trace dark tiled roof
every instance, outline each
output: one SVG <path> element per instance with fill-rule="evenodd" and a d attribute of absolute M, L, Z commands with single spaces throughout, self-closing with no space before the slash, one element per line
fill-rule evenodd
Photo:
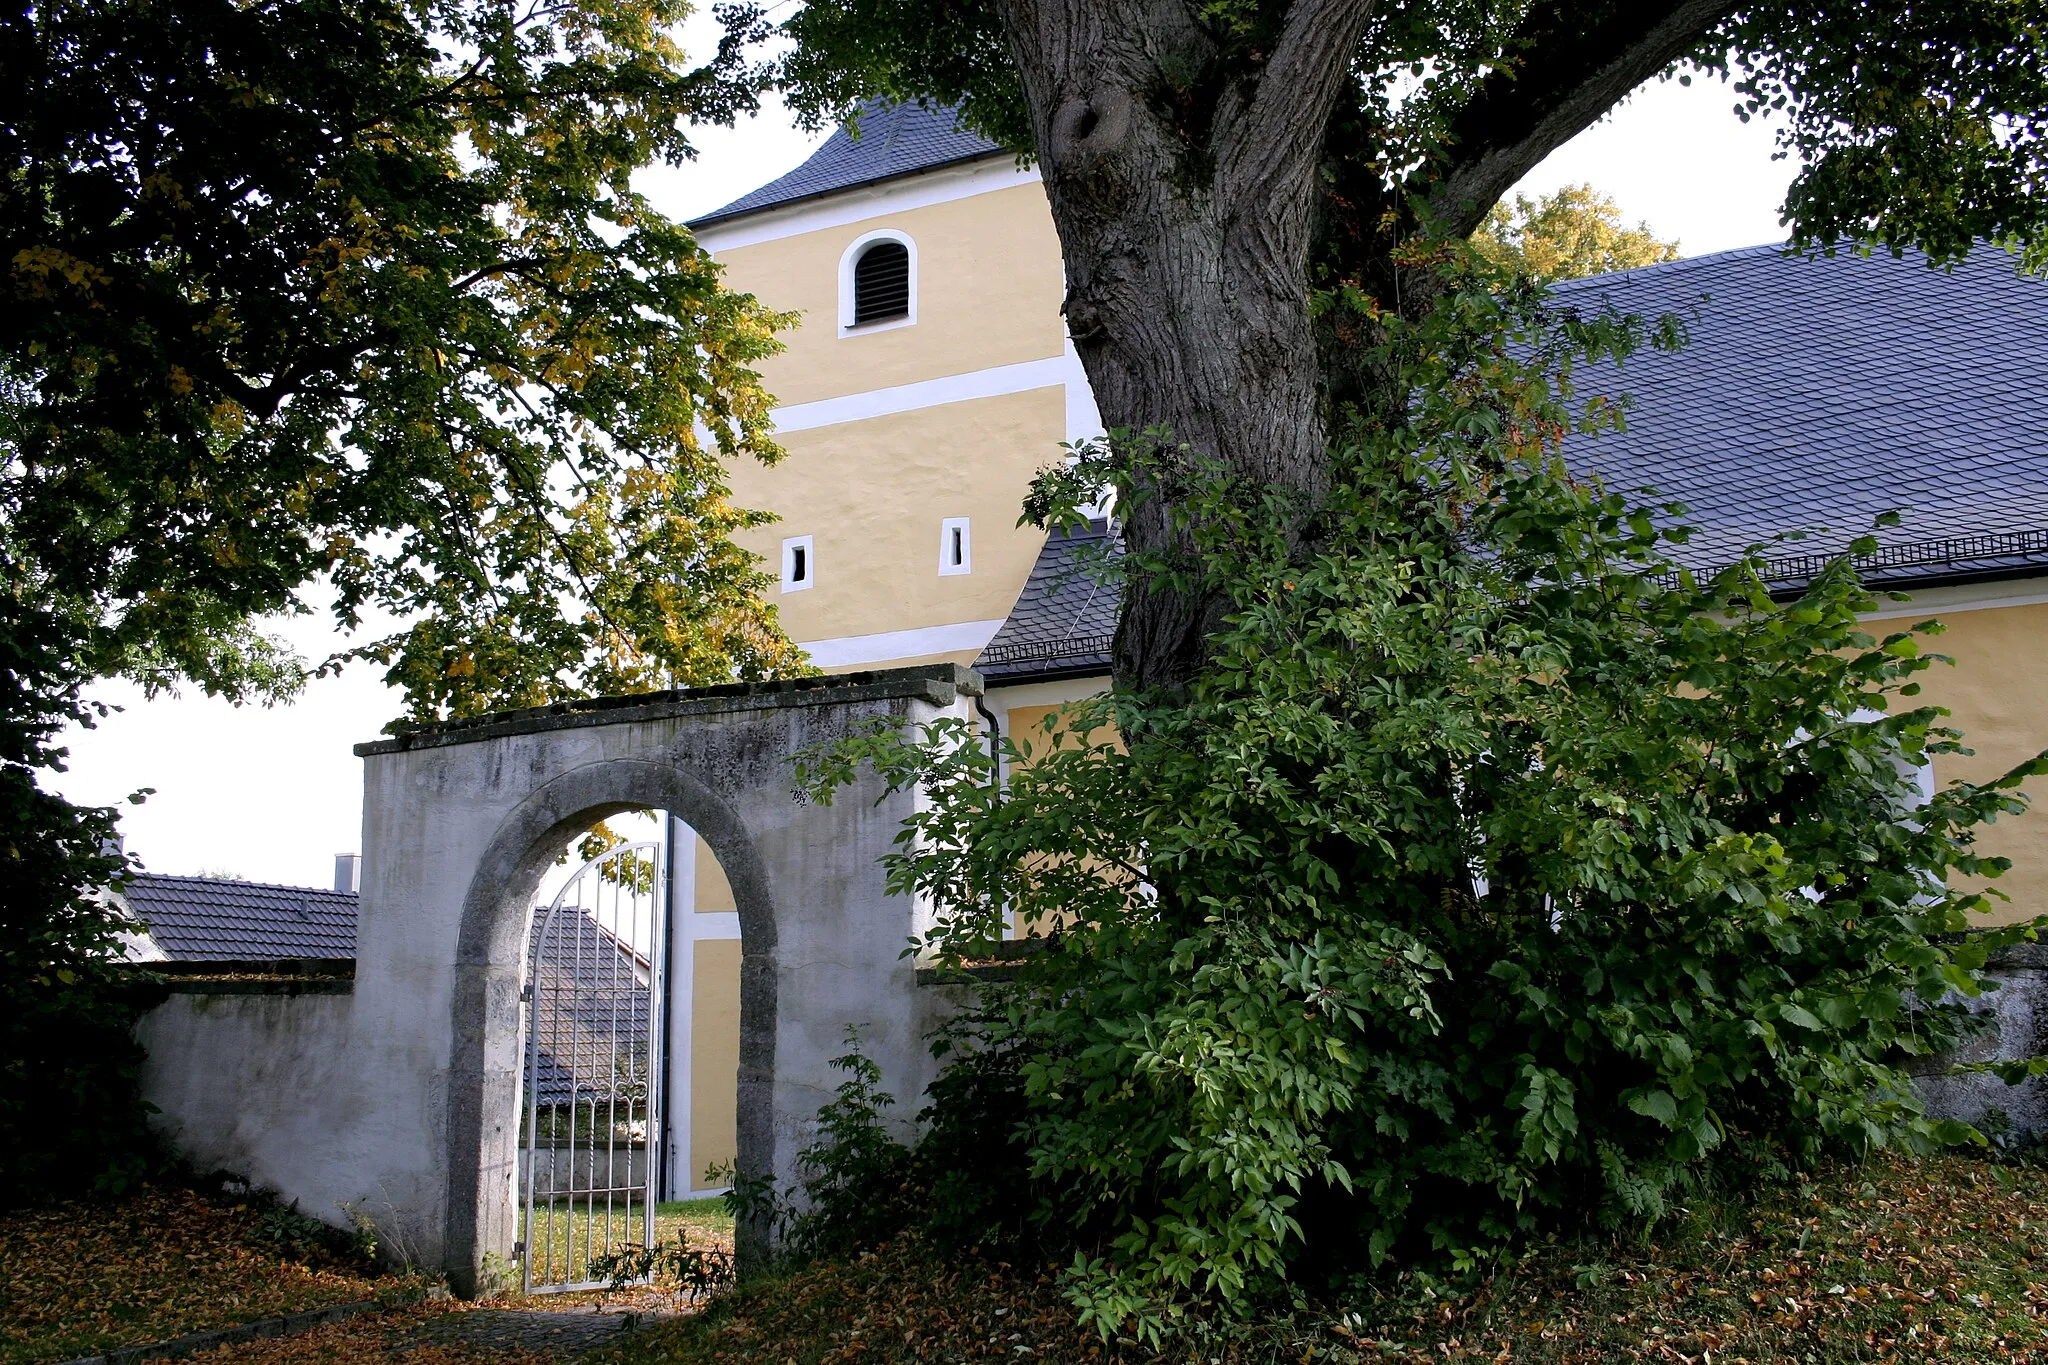
<path fill-rule="evenodd" d="M 1674 312 L 1686 321 L 1690 343 L 1678 352 L 1644 351 L 1619 367 L 1581 371 L 1579 392 L 1630 395 L 1627 431 L 1572 440 L 1567 459 L 1622 491 L 1654 486 L 1660 499 L 1685 503 L 1694 536 L 1676 555 L 1698 570 L 1721 567 L 1777 532 L 1802 531 L 1806 539 L 1768 550 L 1774 582 L 1793 588 L 1889 509 L 1903 512 L 1903 525 L 1877 532 L 1882 550 L 1863 566 L 1868 582 L 1892 586 L 2048 571 L 2048 282 L 2019 275 L 2009 255 L 1982 245 L 1954 271 L 1934 271 L 1917 255 L 1792 259 L 1773 246 L 1723 253 L 1562 284 L 1559 300 L 1588 312 L 1605 304 L 1651 319 Z M 1014 611 L 977 666 L 992 683 L 1077 674 L 1080 650 L 1056 642 L 1092 642 L 1103 673 L 1116 612 L 1112 594 L 1071 588 L 1055 597 L 1039 588 L 1066 561 L 1067 549 L 1049 541 Z"/>
<path fill-rule="evenodd" d="M 957 126 L 957 110 L 912 104 L 898 105 L 870 102 L 851 121 L 861 135 L 856 139 L 845 126 L 835 131 L 811 157 L 791 172 L 696 220 L 690 226 L 702 227 L 815 197 L 972 160 L 1003 154 L 1003 148 Z"/>
<path fill-rule="evenodd" d="M 1916 581 L 2032 566 L 2048 570 L 2048 282 L 2020 275 L 2006 253 L 1982 244 L 1953 271 L 1932 270 L 1918 255 L 1795 259 L 1772 247 L 1730 252 L 1568 283 L 1558 290 L 1561 300 L 1587 309 L 1604 303 L 1650 318 L 1670 312 L 1685 318 L 1691 341 L 1679 352 L 1643 352 L 1614 371 L 1586 374 L 1581 391 L 1632 394 L 1626 432 L 1575 441 L 1566 450 L 1575 468 L 1597 472 L 1617 491 L 1653 485 L 1660 497 L 1685 503 L 1695 535 L 1679 555 L 1695 568 L 1719 567 L 1778 531 L 1805 531 L 1806 540 L 1770 550 L 1790 582 L 1812 571 L 1795 560 L 1839 551 L 1888 509 L 1902 511 L 1903 525 L 1876 533 L 1886 553 L 1868 568 L 1873 581 Z"/>
<path fill-rule="evenodd" d="M 232 961 L 310 958 L 348 958 L 354 955 L 358 897 L 352 893 L 211 878 L 139 874 L 127 882 L 122 892 L 131 912 L 148 926 L 151 937 L 171 960 Z"/>
<path fill-rule="evenodd" d="M 544 944 L 539 939 L 547 919 L 545 910 L 536 913 L 529 940 L 529 955 L 540 946 L 532 1024 L 539 1049 L 535 1095 L 543 1106 L 585 1101 L 625 1100 L 639 1088 L 643 1097 L 652 996 L 642 978 L 646 963 L 587 912 L 566 905 L 557 916 Z"/>
<path fill-rule="evenodd" d="M 991 685 L 1014 680 L 1099 675 L 1108 671 L 1110 644 L 1115 625 L 1117 599 L 1115 589 L 1089 570 L 1103 552 L 1113 552 L 1105 522 L 1096 521 L 1085 530 L 1050 535 L 1011 613 L 977 661 L 975 667 Z"/>

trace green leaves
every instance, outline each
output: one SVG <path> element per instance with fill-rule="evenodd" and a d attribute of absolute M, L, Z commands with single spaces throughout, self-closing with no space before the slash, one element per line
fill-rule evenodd
<path fill-rule="evenodd" d="M 763 576 L 728 536 L 763 519 L 729 504 L 720 458 L 775 458 L 767 398 L 753 371 L 784 319 L 721 287 L 714 263 L 630 187 L 638 167 L 688 156 L 687 124 L 751 110 L 765 76 L 745 63 L 746 12 L 709 63 L 691 67 L 670 34 L 688 8 L 676 0 L 578 4 L 527 11 L 471 1 L 298 0 L 277 5 L 123 3 L 41 5 L 4 21 L 12 79 L 0 95 L 0 264 L 13 305 L 0 323 L 7 465 L 0 473 L 0 573 L 24 590 L 75 603 L 90 668 L 238 696 L 288 697 L 306 671 L 247 634 L 252 615 L 306 609 L 310 585 L 325 578 L 340 625 L 396 617 L 397 629 L 344 655 L 385 663 L 418 720 L 614 691 L 762 676 L 802 666 L 757 598 Z"/>
<path fill-rule="evenodd" d="M 1354 430 L 1306 553 L 1288 539 L 1300 510 L 1154 433 L 1093 447 L 1041 485 L 1038 512 L 1052 520 L 1073 491 L 1115 484 L 1120 504 L 1159 495 L 1184 508 L 1185 549 L 1137 566 L 1151 579 L 1211 589 L 1229 603 L 1208 670 L 1182 698 L 1112 693 L 1007 741 L 1001 794 L 983 737 L 962 723 L 938 725 L 917 744 L 865 735 L 812 756 L 805 771 L 822 790 L 872 773 L 928 797 L 888 864 L 892 888 L 938 907 L 927 951 L 954 965 L 991 959 L 1006 920 L 1050 931 L 1009 982 L 982 987 L 987 1014 L 969 1043 L 981 1065 L 1017 1078 L 1038 1217 L 1088 1250 L 1069 1277 L 1073 1302 L 1097 1321 L 1164 1321 L 1192 1295 L 1240 1305 L 1395 1258 L 1474 1266 L 1551 1227 L 1652 1221 L 1726 1163 L 1800 1165 L 1831 1149 L 1933 1145 L 1967 1136 L 1926 1119 L 1896 1061 L 1951 1046 L 1989 948 L 2029 929 L 1941 939 L 1971 925 L 1975 898 L 1946 888 L 1947 873 L 1988 866 L 1970 848 L 1976 824 L 2016 800 L 2007 780 L 1920 795 L 1917 766 L 1958 742 L 1937 711 L 1893 703 L 1936 660 L 1861 629 L 1873 602 L 1844 561 L 1825 569 L 1795 602 L 1773 601 L 1753 557 L 1705 580 L 1666 557 L 1668 517 L 1566 473 L 1558 454 L 1579 413 L 1564 378 L 1588 349 L 1631 345 L 1629 319 L 1552 327 L 1539 302 L 1453 270 L 1436 317 L 1393 329 L 1375 365 L 1412 378 L 1413 405 L 1398 424 Z"/>
<path fill-rule="evenodd" d="M 774 459 L 768 400 L 753 371 L 784 319 L 722 288 L 714 263 L 631 189 L 638 167 L 687 155 L 686 125 L 750 110 L 764 78 L 742 59 L 747 12 L 710 63 L 690 67 L 669 36 L 687 10 L 678 0 L 605 0 L 521 9 L 484 0 L 111 0 L 55 0 L 0 15 L 0 594 L 0 1016 L 0 1145 L 8 1187 L 78 1189 L 130 1177 L 151 1158 L 130 993 L 109 966 L 123 921 L 99 895 L 123 865 L 101 851 L 113 813 L 72 808 L 36 787 L 64 724 L 92 722 L 84 688 L 119 673 L 155 692 L 189 683 L 234 700 L 288 701 L 314 668 L 255 627 L 257 617 L 328 607 L 346 629 L 373 617 L 397 623 L 342 656 L 385 664 L 416 721 L 589 694 L 767 676 L 804 667 L 756 593 L 764 578 L 729 535 L 764 518 L 730 504 L 720 458 Z"/>

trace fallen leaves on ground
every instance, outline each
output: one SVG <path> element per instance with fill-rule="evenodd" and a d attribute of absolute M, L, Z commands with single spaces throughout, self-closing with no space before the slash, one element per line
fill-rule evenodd
<path fill-rule="evenodd" d="M 421 1341 L 418 1334 L 445 1316 L 493 1306 L 440 1301 L 393 1309 L 315 1328 L 300 1335 L 224 1345 L 189 1357 L 200 1365 L 340 1365 L 357 1362 L 374 1365 L 390 1362 L 420 1365 L 560 1365 L 558 1355 L 457 1342 Z"/>
<path fill-rule="evenodd" d="M 155 1188 L 114 1204 L 77 1203 L 6 1214 L 0 1224 L 0 1363 L 56 1361 L 375 1296 L 392 1285 L 335 1264 L 310 1264 L 283 1253 L 265 1234 L 259 1209 L 206 1199 L 188 1188 Z"/>
<path fill-rule="evenodd" d="M 1156 1354 L 1127 1343 L 1105 1343 L 1077 1328 L 1050 1272 L 957 1256 L 941 1262 L 912 1235 L 873 1251 L 746 1286 L 695 1320 L 660 1326 L 601 1353 L 610 1365 L 884 1365 L 1040 1361 L 1092 1365 L 1153 1359 L 1239 1365 L 1269 1362 L 1548 1362 L 1559 1365 L 1653 1362 L 1687 1365 L 1941 1361 L 1945 1365 L 2048 1361 L 2048 1182 L 2037 1168 L 2005 1168 L 1962 1157 L 1884 1157 L 1842 1168 L 1739 1209 L 1700 1214 L 1650 1240 L 1534 1247 L 1519 1264 L 1460 1294 L 1429 1294 L 1414 1279 L 1381 1286 L 1354 1303 L 1231 1326 Z"/>

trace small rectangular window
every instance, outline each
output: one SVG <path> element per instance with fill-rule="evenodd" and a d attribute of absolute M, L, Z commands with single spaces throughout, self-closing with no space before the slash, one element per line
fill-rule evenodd
<path fill-rule="evenodd" d="M 941 528 L 939 571 L 941 575 L 970 574 L 972 569 L 970 518 L 944 518 Z"/>
<path fill-rule="evenodd" d="M 804 536 L 783 540 L 782 547 L 781 591 L 785 593 L 807 589 L 812 586 L 815 578 L 815 561 L 812 536 Z"/>

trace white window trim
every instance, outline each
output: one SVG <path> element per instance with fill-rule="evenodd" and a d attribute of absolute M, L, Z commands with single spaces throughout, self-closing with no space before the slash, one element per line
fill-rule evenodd
<path fill-rule="evenodd" d="M 815 583 L 817 575 L 816 555 L 812 535 L 783 539 L 782 546 L 780 591 L 785 594 L 810 589 Z M 798 549 L 803 553 L 805 573 L 801 581 L 792 581 L 795 553 Z"/>
<path fill-rule="evenodd" d="M 938 572 L 942 576 L 964 575 L 972 573 L 971 520 L 966 517 L 944 518 L 941 523 Z M 959 533 L 961 556 L 958 564 L 952 561 L 952 544 L 955 531 Z"/>
<path fill-rule="evenodd" d="M 839 320 L 838 335 L 842 338 L 880 332 L 915 325 L 918 313 L 919 256 L 915 241 L 907 234 L 895 229 L 877 229 L 856 237 L 842 255 L 839 267 Z M 904 245 L 908 258 L 908 306 L 905 316 L 856 326 L 853 321 L 855 313 L 854 268 L 862 252 L 881 241 L 892 241 Z"/>

